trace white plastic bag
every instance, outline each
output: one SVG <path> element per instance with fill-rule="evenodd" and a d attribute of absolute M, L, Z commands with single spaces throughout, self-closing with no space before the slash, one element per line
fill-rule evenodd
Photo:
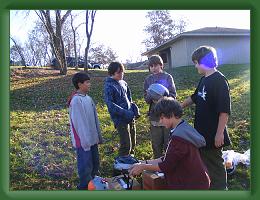
<path fill-rule="evenodd" d="M 246 165 L 247 167 L 250 166 L 250 149 L 247 150 L 247 151 L 242 154 L 234 151 L 235 150 L 231 150 L 223 151 L 222 154 L 222 158 L 224 159 L 224 163 L 227 169 L 233 169 L 232 172 L 234 171 L 238 163 L 240 163 L 240 162 Z"/>

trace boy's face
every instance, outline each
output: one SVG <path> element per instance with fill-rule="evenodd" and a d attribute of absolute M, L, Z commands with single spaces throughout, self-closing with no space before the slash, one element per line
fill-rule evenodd
<path fill-rule="evenodd" d="M 118 81 L 123 79 L 124 73 L 124 71 L 123 71 L 119 69 L 119 70 L 115 72 L 112 76 L 112 78 Z"/>
<path fill-rule="evenodd" d="M 162 66 L 159 64 L 154 64 L 149 66 L 151 73 L 156 74 L 160 73 L 161 71 L 162 73 Z"/>
<path fill-rule="evenodd" d="M 175 117 L 168 118 L 163 115 L 160 117 L 160 121 L 159 122 L 165 126 L 167 128 L 172 128 L 174 124 L 173 121 L 174 123 L 174 119 L 173 118 Z"/>
<path fill-rule="evenodd" d="M 198 61 L 195 60 L 194 62 L 195 66 L 197 69 L 199 74 L 205 75 L 205 66 L 203 64 L 199 64 Z"/>
<path fill-rule="evenodd" d="M 82 83 L 79 83 L 78 86 L 79 86 L 79 90 L 84 93 L 86 93 L 90 90 L 90 86 L 91 86 L 90 80 L 87 80 Z"/>

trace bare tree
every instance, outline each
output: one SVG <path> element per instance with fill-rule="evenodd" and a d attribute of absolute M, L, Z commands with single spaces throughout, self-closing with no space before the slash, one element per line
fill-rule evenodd
<path fill-rule="evenodd" d="M 183 33 L 184 32 L 186 27 L 188 23 L 188 22 L 183 19 L 181 19 L 177 22 L 176 26 L 177 34 Z"/>
<path fill-rule="evenodd" d="M 85 60 L 84 71 L 88 71 L 88 53 L 89 51 L 91 38 L 93 30 L 94 23 L 96 12 L 95 10 L 90 10 L 92 11 L 86 10 L 86 31 L 87 41 L 87 45 L 85 49 Z"/>
<path fill-rule="evenodd" d="M 76 64 L 76 69 L 78 69 L 78 61 L 77 46 L 77 42 L 76 37 L 77 29 L 82 25 L 87 23 L 85 22 L 83 22 L 78 25 L 75 27 L 74 28 L 73 22 L 76 16 L 73 17 L 70 13 L 71 21 L 70 20 L 71 24 L 71 28 L 73 35 L 73 39 L 74 53 Z"/>
<path fill-rule="evenodd" d="M 64 44 L 62 34 L 62 28 L 64 24 L 65 21 L 71 12 L 71 10 L 67 10 L 63 16 L 61 16 L 61 10 L 55 10 L 55 24 L 52 24 L 50 12 L 50 10 L 38 10 L 40 11 L 36 11 L 36 13 L 44 25 L 49 35 L 51 43 L 51 47 L 54 54 L 60 65 L 60 74 L 65 75 L 67 74 L 67 67 Z"/>
<path fill-rule="evenodd" d="M 26 46 L 27 58 L 30 58 L 30 63 L 35 66 L 45 66 L 51 62 L 50 54 L 51 50 L 50 47 L 50 43 L 49 39 L 48 34 L 42 22 L 37 21 L 39 22 L 36 22 L 34 28 L 29 32 L 28 37 L 28 41 L 26 42 Z"/>
<path fill-rule="evenodd" d="M 149 38 L 143 41 L 143 42 L 147 48 L 148 49 L 152 48 L 156 46 L 160 45 L 168 40 L 178 33 L 184 32 L 186 24 L 184 20 L 182 19 L 178 24 L 177 22 L 172 20 L 169 11 L 165 10 L 156 10 L 154 11 L 149 11 L 146 16 L 150 20 L 150 24 L 145 27 L 144 31 L 149 34 Z"/>
<path fill-rule="evenodd" d="M 90 58 L 95 62 L 105 65 L 110 63 L 111 62 L 116 60 L 117 59 L 117 55 L 116 54 L 110 47 L 106 47 L 103 45 L 99 45 L 95 47 L 90 49 Z"/>
<path fill-rule="evenodd" d="M 19 45 L 17 41 L 12 37 L 10 35 L 10 39 L 13 41 L 14 45 L 15 49 L 16 47 L 17 52 L 19 55 L 21 59 L 22 65 L 26 67 L 27 67 L 24 55 L 23 56 L 23 51 L 21 45 Z"/>

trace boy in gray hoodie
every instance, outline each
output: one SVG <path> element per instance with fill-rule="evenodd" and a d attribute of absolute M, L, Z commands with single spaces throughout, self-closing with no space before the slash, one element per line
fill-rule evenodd
<path fill-rule="evenodd" d="M 77 91 L 73 93 L 73 94 L 68 100 L 71 138 L 74 149 L 75 148 L 77 156 L 77 166 L 78 170 L 79 182 L 77 189 L 82 190 L 88 189 L 88 184 L 95 176 L 99 174 L 99 166 L 100 168 L 99 157 L 98 144 L 102 143 L 102 138 L 100 129 L 99 120 L 97 114 L 96 107 L 91 97 L 87 94 L 90 88 L 90 78 L 87 74 L 82 72 L 79 72 L 73 75 L 72 81 L 74 86 Z"/>
<path fill-rule="evenodd" d="M 164 156 L 157 159 L 151 160 L 147 160 L 140 163 L 134 164 L 130 171 L 130 175 L 136 175 L 140 174 L 143 170 L 156 171 L 160 171 L 164 173 L 167 183 L 167 189 L 183 189 L 187 190 L 196 189 L 209 189 L 210 184 L 210 180 L 205 166 L 200 157 L 199 148 L 206 145 L 204 137 L 198 133 L 195 129 L 188 124 L 188 123 L 181 119 L 182 113 L 182 108 L 179 102 L 178 102 L 171 97 L 163 97 L 155 106 L 154 110 L 155 114 L 160 117 L 160 123 L 171 130 L 171 135 L 166 152 Z"/>
<path fill-rule="evenodd" d="M 159 118 L 154 114 L 153 109 L 155 105 L 157 99 L 153 99 L 153 97 L 149 94 L 148 89 L 152 84 L 160 84 L 166 88 L 167 88 L 169 92 L 169 96 L 176 98 L 177 95 L 174 81 L 172 76 L 163 70 L 163 62 L 162 58 L 158 55 L 154 55 L 150 57 L 148 62 L 149 70 L 152 73 L 147 77 L 145 78 L 144 85 L 144 97 L 145 101 L 149 104 L 149 112 L 148 112 L 150 124 L 150 130 L 152 146 L 154 158 L 158 158 L 162 156 L 166 149 L 168 142 L 170 130 L 166 128 L 161 124 L 159 122 Z"/>

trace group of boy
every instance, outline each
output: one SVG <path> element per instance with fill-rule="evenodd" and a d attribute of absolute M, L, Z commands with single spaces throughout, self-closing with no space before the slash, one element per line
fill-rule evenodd
<path fill-rule="evenodd" d="M 180 103 L 176 100 L 177 94 L 173 76 L 163 70 L 163 61 L 161 57 L 157 55 L 151 56 L 148 61 L 149 71 L 152 73 L 144 80 L 144 99 L 149 105 L 149 116 L 152 147 L 154 159 L 143 161 L 133 165 L 129 172 L 130 175 L 139 175 L 144 170 L 160 171 L 164 173 L 167 183 L 167 189 L 212 189 L 223 190 L 227 189 L 227 176 L 222 157 L 222 148 L 231 144 L 226 127 L 231 108 L 230 103 L 230 97 L 228 81 L 222 73 L 217 70 L 218 62 L 216 51 L 212 46 L 201 46 L 194 51 L 192 55 L 192 59 L 198 71 L 202 76 L 196 89 L 192 95 Z M 69 110 L 72 143 L 76 150 L 79 181 L 78 189 L 87 189 L 89 181 L 98 175 L 99 161 L 98 144 L 102 143 L 102 138 L 95 105 L 91 97 L 87 94 L 90 87 L 90 79 L 88 75 L 80 72 L 73 76 L 72 81 L 77 91 L 70 99 Z M 133 103 L 130 89 L 127 83 L 123 79 L 125 70 L 123 64 L 119 62 L 112 62 L 108 68 L 108 76 L 105 80 L 104 87 L 104 99 L 111 117 L 120 139 L 119 156 L 126 157 L 135 153 L 136 137 L 136 132 L 135 119 L 139 117 L 139 111 L 137 105 Z M 155 100 L 149 95 L 148 88 L 153 84 L 161 84 L 169 91 L 166 97 Z M 195 104 L 195 111 L 194 128 L 182 119 L 183 109 L 193 104 Z"/>

